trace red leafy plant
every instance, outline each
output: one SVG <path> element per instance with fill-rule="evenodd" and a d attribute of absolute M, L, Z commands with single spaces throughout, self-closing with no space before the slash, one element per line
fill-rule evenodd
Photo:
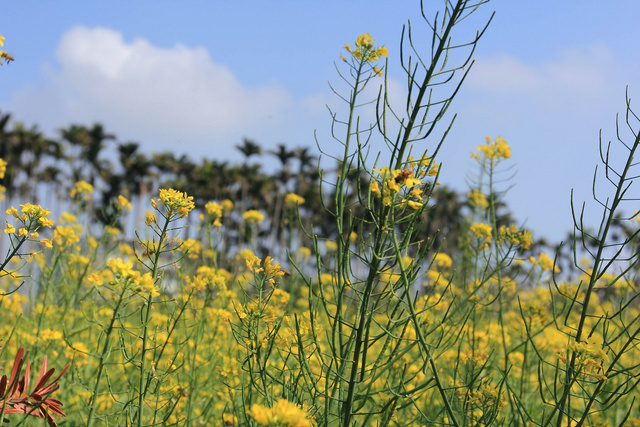
<path fill-rule="evenodd" d="M 49 425 L 58 427 L 53 415 L 65 417 L 60 400 L 48 397 L 60 387 L 57 382 L 71 365 L 67 364 L 60 374 L 48 384 L 47 383 L 55 372 L 55 368 L 47 369 L 47 356 L 45 355 L 40 372 L 37 378 L 32 392 L 28 393 L 31 371 L 29 358 L 26 362 L 23 378 L 20 377 L 24 360 L 24 348 L 21 347 L 17 352 L 9 378 L 4 374 L 0 379 L 0 416 L 5 423 L 10 421 L 1 415 L 14 413 L 25 414 L 46 419 Z"/>

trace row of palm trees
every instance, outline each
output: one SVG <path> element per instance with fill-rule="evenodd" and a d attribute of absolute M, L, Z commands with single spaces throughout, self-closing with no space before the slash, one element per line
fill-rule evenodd
<path fill-rule="evenodd" d="M 232 164 L 228 161 L 204 158 L 197 162 L 184 154 L 180 155 L 170 152 L 147 154 L 142 152 L 137 142 L 120 142 L 98 122 L 89 127 L 75 124 L 59 130 L 57 138 L 46 137 L 36 125 L 28 127 L 11 119 L 11 115 L 0 111 L 0 157 L 8 163 L 4 181 L 6 203 L 37 203 L 53 208 L 68 201 L 69 192 L 76 182 L 83 180 L 93 185 L 96 193 L 92 202 L 99 221 L 112 224 L 114 218 L 107 206 L 121 194 L 130 199 L 134 207 L 144 205 L 162 187 L 173 187 L 194 196 L 197 208 L 203 208 L 207 201 L 229 199 L 241 210 L 255 209 L 263 211 L 278 229 L 284 210 L 284 198 L 287 193 L 293 192 L 305 198 L 304 213 L 321 215 L 326 213 L 322 207 L 316 157 L 307 146 L 291 149 L 284 144 L 278 144 L 275 150 L 265 151 L 254 141 L 245 138 L 237 147 L 244 157 L 240 164 Z M 266 155 L 277 158 L 278 168 L 274 173 L 266 172 L 256 158 Z M 331 233 L 329 221 L 317 221 L 322 232 Z"/>
<path fill-rule="evenodd" d="M 172 152 L 144 154 L 136 142 L 120 142 L 99 123 L 90 126 L 74 125 L 60 129 L 57 138 L 46 137 L 35 125 L 30 127 L 11 120 L 11 114 L 0 112 L 0 157 L 8 163 L 4 181 L 7 203 L 37 203 L 56 211 L 69 205 L 69 191 L 77 181 L 83 180 L 93 185 L 95 192 L 91 207 L 98 221 L 121 227 L 109 206 L 121 194 L 128 198 L 134 207 L 134 218 L 141 218 L 150 198 L 156 196 L 158 188 L 174 188 L 194 196 L 196 207 L 202 209 L 208 201 L 230 199 L 241 213 L 252 208 L 265 213 L 267 226 L 262 228 L 260 236 L 266 251 L 273 251 L 274 245 L 283 248 L 290 218 L 284 202 L 286 194 L 292 192 L 304 198 L 305 202 L 300 210 L 302 223 L 309 232 L 332 239 L 336 238 L 335 222 L 330 218 L 335 188 L 322 182 L 318 170 L 318 157 L 307 147 L 288 148 L 285 144 L 277 144 L 274 150 L 265 150 L 253 140 L 245 139 L 236 147 L 243 156 L 242 162 L 233 164 L 225 160 L 203 158 L 198 161 Z M 431 209 L 427 209 L 420 234 L 436 239 L 435 246 L 448 253 L 456 252 L 461 243 L 460 237 L 468 226 L 468 207 L 463 196 L 444 186 L 438 186 L 433 194 Z M 357 186 L 366 192 L 369 175 L 363 170 L 355 169 L 350 180 L 353 186 L 349 191 L 355 202 Z M 258 159 L 265 155 L 273 157 L 276 166 L 274 171 L 266 171 Z M 502 206 L 504 221 L 511 221 L 511 216 L 506 206 Z"/>

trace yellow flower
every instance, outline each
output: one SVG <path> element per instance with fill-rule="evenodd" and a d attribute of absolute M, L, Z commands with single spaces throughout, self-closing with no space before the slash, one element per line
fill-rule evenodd
<path fill-rule="evenodd" d="M 434 259 L 434 263 L 439 267 L 449 268 L 452 267 L 453 263 L 451 257 L 444 253 L 441 252 L 437 253 Z"/>
<path fill-rule="evenodd" d="M 217 227 L 221 227 L 222 225 L 221 219 L 223 215 L 224 210 L 224 206 L 215 202 L 210 202 L 205 205 L 205 209 L 208 215 L 208 222 L 213 225 Z"/>
<path fill-rule="evenodd" d="M 275 279 L 279 279 L 283 277 L 285 273 L 281 268 L 279 263 L 277 262 L 273 265 L 274 260 L 271 256 L 267 256 L 263 262 L 265 274 L 269 277 L 268 281 L 272 286 L 275 282 L 274 278 Z"/>
<path fill-rule="evenodd" d="M 228 199 L 226 199 L 222 201 L 222 206 L 224 211 L 227 212 L 232 210 L 234 205 L 232 201 Z"/>
<path fill-rule="evenodd" d="M 205 205 L 205 209 L 208 214 L 215 217 L 219 217 L 222 216 L 223 208 L 224 207 L 216 202 L 210 202 Z"/>
<path fill-rule="evenodd" d="M 120 208 L 128 210 L 131 210 L 132 208 L 131 204 L 128 199 L 121 195 L 118 196 L 118 201 Z"/>
<path fill-rule="evenodd" d="M 548 254 L 544 253 L 540 253 L 539 257 L 536 261 L 534 258 L 535 264 L 539 265 L 542 269 L 544 271 L 550 271 L 553 269 L 556 273 L 560 271 L 559 267 L 557 266 L 556 265 L 554 270 L 554 260 L 550 258 Z"/>
<path fill-rule="evenodd" d="M 411 200 L 407 201 L 408 206 L 415 210 L 420 209 L 423 205 L 424 204 L 420 202 L 416 202 L 414 201 Z"/>
<path fill-rule="evenodd" d="M 472 206 L 482 209 L 488 208 L 489 204 L 484 193 L 483 193 L 478 189 L 473 189 L 472 192 L 467 194 L 468 199 Z"/>
<path fill-rule="evenodd" d="M 495 142 L 491 142 L 491 136 L 486 136 L 487 144 L 478 146 L 478 153 L 472 153 L 472 158 L 478 160 L 482 160 L 482 158 L 488 159 L 495 165 L 500 159 L 507 159 L 511 157 L 511 150 L 506 140 L 505 140 L 498 136 Z"/>
<path fill-rule="evenodd" d="M 135 292 L 144 293 L 152 297 L 159 295 L 159 290 L 154 281 L 151 275 L 152 274 L 148 272 L 143 275 L 138 277 L 133 277 L 133 289 Z"/>
<path fill-rule="evenodd" d="M 259 425 L 264 426 L 306 427 L 311 427 L 312 423 L 306 412 L 293 403 L 284 399 L 280 399 L 270 408 L 256 404 L 252 405 L 251 410 L 247 412 L 250 416 L 254 418 Z"/>
<path fill-rule="evenodd" d="M 104 227 L 106 233 L 110 235 L 117 236 L 119 236 L 121 233 L 119 229 L 115 227 L 107 226 Z"/>
<path fill-rule="evenodd" d="M 6 214 L 13 215 L 16 219 L 19 217 L 19 213 L 18 213 L 17 209 L 12 206 L 12 207 L 6 210 Z"/>
<path fill-rule="evenodd" d="M 374 43 L 375 39 L 372 38 L 368 32 L 357 37 L 355 44 L 355 49 L 353 49 L 346 43 L 344 47 L 353 57 L 359 61 L 368 62 L 375 62 L 381 57 L 388 57 L 388 52 L 386 47 L 381 47 L 375 48 Z M 373 69 L 376 74 L 381 75 L 381 70 L 377 69 Z M 339 55 L 343 61 L 347 62 L 343 55 Z"/>
<path fill-rule="evenodd" d="M 309 248 L 305 247 L 301 247 L 297 250 L 297 254 L 306 262 L 309 262 L 311 254 L 311 250 Z"/>
<path fill-rule="evenodd" d="M 258 211 L 256 210 L 249 210 L 243 213 L 243 219 L 250 225 L 256 224 L 260 222 L 264 219 L 264 215 Z"/>
<path fill-rule="evenodd" d="M 77 221 L 77 220 L 76 216 L 70 213 L 64 212 L 61 215 L 59 222 L 63 224 L 68 223 L 72 223 Z"/>
<path fill-rule="evenodd" d="M 155 216 L 152 211 L 148 210 L 147 210 L 145 214 L 145 223 L 147 226 L 151 226 L 153 224 L 157 221 Z"/>
<path fill-rule="evenodd" d="M 192 196 L 189 196 L 184 192 L 177 191 L 173 189 L 159 189 L 159 196 L 160 199 L 167 209 L 167 216 L 170 217 L 177 213 L 182 217 L 186 217 L 191 210 L 195 207 Z M 153 207 L 156 208 L 157 205 Z"/>
<path fill-rule="evenodd" d="M 42 238 L 44 239 L 40 239 L 40 243 L 41 243 L 48 249 L 53 249 L 53 243 L 51 239 Z"/>
<path fill-rule="evenodd" d="M 380 197 L 381 193 L 378 183 L 376 181 L 372 181 L 370 184 L 370 190 L 371 192 L 376 194 Z"/>
<path fill-rule="evenodd" d="M 93 192 L 93 186 L 89 183 L 82 180 L 77 182 L 72 190 L 71 189 L 70 196 L 74 200 L 77 196 L 81 196 L 86 201 L 90 200 Z"/>
<path fill-rule="evenodd" d="M 6 227 L 4 231 L 7 234 L 15 234 L 15 227 L 7 222 L 6 223 Z"/>
<path fill-rule="evenodd" d="M 483 223 L 474 223 L 470 228 L 472 233 L 480 240 L 491 241 L 492 232 L 492 228 L 489 224 Z"/>
<path fill-rule="evenodd" d="M 4 178 L 6 171 L 7 162 L 0 158 L 0 179 Z M 0 45 L 1 47 L 1 43 Z"/>
<path fill-rule="evenodd" d="M 261 260 L 254 253 L 249 250 L 248 250 L 240 255 L 245 259 L 246 266 L 249 271 L 253 271 L 254 273 L 258 273 L 264 270 L 260 266 Z"/>
<path fill-rule="evenodd" d="M 294 193 L 290 193 L 285 196 L 285 203 L 288 205 L 293 206 L 300 205 L 304 204 L 305 200 L 303 197 L 299 196 Z"/>
<path fill-rule="evenodd" d="M 134 276 L 135 273 L 133 269 L 133 265 L 131 261 L 123 261 L 120 257 L 115 259 L 110 259 L 107 264 L 115 275 L 119 275 L 124 278 Z"/>

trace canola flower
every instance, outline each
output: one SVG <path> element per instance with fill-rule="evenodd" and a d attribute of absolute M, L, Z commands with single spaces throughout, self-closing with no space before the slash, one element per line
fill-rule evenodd
<path fill-rule="evenodd" d="M 301 205 L 305 203 L 305 199 L 302 197 L 294 193 L 288 193 L 285 197 L 285 204 L 289 206 L 295 207 L 297 205 Z"/>
<path fill-rule="evenodd" d="M 536 259 L 535 257 L 531 256 L 529 259 L 532 265 L 537 265 L 544 271 L 549 271 L 553 270 L 556 273 L 560 272 L 559 266 L 554 266 L 554 259 L 550 258 L 548 254 L 544 253 L 540 253 L 539 257 Z"/>
<path fill-rule="evenodd" d="M 70 192 L 70 197 L 73 199 L 80 198 L 85 201 L 89 201 L 95 188 L 91 184 L 83 180 L 79 180 L 75 185 Z"/>
<path fill-rule="evenodd" d="M 470 193 L 467 194 L 467 197 L 472 206 L 481 209 L 486 209 L 489 207 L 489 203 L 485 195 L 481 190 L 477 189 L 473 189 Z"/>
<path fill-rule="evenodd" d="M 7 167 L 7 163 L 4 159 L 0 158 L 0 179 L 3 179 L 5 176 Z"/>
<path fill-rule="evenodd" d="M 260 212 L 257 210 L 246 210 L 248 211 L 244 212 L 242 216 L 245 221 L 250 225 L 254 225 L 259 223 L 264 220 L 264 215 Z"/>
<path fill-rule="evenodd" d="M 149 272 L 142 274 L 138 271 L 133 269 L 133 265 L 131 261 L 124 261 L 120 258 L 117 258 L 108 260 L 107 264 L 116 279 L 123 279 L 124 285 L 130 287 L 131 290 L 137 293 L 142 293 L 154 297 L 159 295 L 159 290 L 155 284 L 153 278 Z"/>
<path fill-rule="evenodd" d="M 182 192 L 172 189 L 159 189 L 159 199 L 152 199 L 151 204 L 154 209 L 158 210 L 158 201 L 162 202 L 162 203 L 166 209 L 166 218 L 171 219 L 177 215 L 181 218 L 187 217 L 189 213 L 194 209 L 195 205 L 192 196 L 188 196 L 186 192 Z"/>
<path fill-rule="evenodd" d="M 471 231 L 475 236 L 480 244 L 480 248 L 484 250 L 489 249 L 489 244 L 492 240 L 492 228 L 489 224 L 483 223 L 473 223 L 470 228 Z"/>
<path fill-rule="evenodd" d="M 122 195 L 119 195 L 118 198 L 118 205 L 120 208 L 121 209 L 127 210 L 131 210 L 132 208 L 131 204 L 127 198 Z"/>
<path fill-rule="evenodd" d="M 506 140 L 505 140 L 498 136 L 494 142 L 491 141 L 491 137 L 487 136 L 486 138 L 487 144 L 478 146 L 476 153 L 472 153 L 471 157 L 479 161 L 485 159 L 490 161 L 492 166 L 496 166 L 499 161 L 511 158 L 511 149 Z"/>
<path fill-rule="evenodd" d="M 374 168 L 369 189 L 372 194 L 382 199 L 382 203 L 386 206 L 396 206 L 400 205 L 407 206 L 415 210 L 419 209 L 423 206 L 427 196 L 424 192 L 425 183 L 427 178 L 437 176 L 439 172 L 439 165 L 434 164 L 433 159 L 424 154 L 419 160 L 414 160 L 413 156 L 408 158 L 404 169 L 397 169 L 393 170 L 386 166 L 379 168 Z M 435 181 L 435 185 L 440 184 Z"/>
<path fill-rule="evenodd" d="M 383 46 L 379 47 L 375 47 L 374 44 L 375 39 L 372 38 L 368 32 L 357 37 L 354 48 L 345 43 L 345 48 L 352 58 L 356 63 L 363 64 L 372 63 L 377 61 L 382 57 L 388 57 L 388 52 L 387 48 Z M 376 67 L 372 67 L 372 71 L 378 76 L 382 76 L 382 69 Z M 340 57 L 344 62 L 348 62 L 344 55 L 340 54 Z"/>
<path fill-rule="evenodd" d="M 283 399 L 278 399 L 271 408 L 258 404 L 254 404 L 248 412 L 249 415 L 254 418 L 257 423 L 261 426 L 284 427 L 311 427 L 312 423 L 306 412 L 293 403 Z"/>
<path fill-rule="evenodd" d="M 532 241 L 532 235 L 531 231 L 525 230 L 518 230 L 514 224 L 511 224 L 509 227 L 501 226 L 498 231 L 498 240 L 501 244 L 506 242 L 512 245 L 520 245 L 521 248 L 526 250 L 530 248 Z"/>
<path fill-rule="evenodd" d="M 38 205 L 34 205 L 27 203 L 20 205 L 21 209 L 20 213 L 14 206 L 6 210 L 6 214 L 14 216 L 14 221 L 20 222 L 23 226 L 17 230 L 13 225 L 6 221 L 6 227 L 4 231 L 7 234 L 33 240 L 39 238 L 39 230 L 43 227 L 52 228 L 55 222 L 47 217 L 52 213 Z M 44 245 L 47 249 L 53 249 L 53 243 L 51 239 L 41 238 L 40 243 Z"/>

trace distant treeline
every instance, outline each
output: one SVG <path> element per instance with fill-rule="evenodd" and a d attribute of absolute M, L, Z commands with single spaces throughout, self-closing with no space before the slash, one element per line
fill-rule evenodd
<path fill-rule="evenodd" d="M 237 165 L 227 161 L 203 158 L 198 161 L 172 152 L 144 154 L 137 142 L 122 142 L 96 122 L 93 126 L 75 125 L 60 129 L 58 138 L 48 138 L 35 125 L 28 127 L 18 121 L 13 121 L 9 113 L 0 112 L 0 157 L 8 163 L 3 183 L 6 188 L 5 196 L 8 202 L 48 204 L 68 201 L 70 192 L 77 182 L 85 181 L 93 185 L 94 191 L 89 208 L 93 211 L 90 217 L 110 226 L 123 227 L 112 214 L 112 205 L 120 194 L 131 200 L 135 212 L 147 208 L 143 204 L 156 195 L 159 188 L 175 188 L 194 197 L 197 209 L 204 211 L 205 203 L 229 199 L 240 213 L 253 209 L 261 211 L 266 217 L 266 225 L 260 229 L 263 244 L 283 246 L 286 233 L 292 219 L 285 208 L 285 196 L 292 192 L 306 200 L 300 207 L 300 221 L 308 231 L 328 239 L 336 239 L 335 221 L 330 220 L 335 189 L 321 179 L 317 157 L 309 147 L 289 147 L 285 144 L 277 144 L 275 150 L 265 150 L 255 141 L 245 139 L 235 146 L 245 158 Z M 453 253 L 465 246 L 464 237 L 469 226 L 470 208 L 466 197 L 443 184 L 434 188 L 422 228 L 417 231 L 427 239 L 436 239 L 434 247 L 446 253 Z M 356 198 L 358 187 L 365 192 L 369 185 L 369 171 L 357 170 L 350 179 L 351 188 L 346 190 Z M 507 206 L 499 204 L 500 224 L 509 225 L 515 221 Z M 274 171 L 268 172 L 263 168 L 262 156 L 271 156 L 277 165 Z M 540 240 L 533 240 L 532 254 L 550 245 Z M 324 176 L 336 172 L 324 171 Z M 278 249 L 265 246 L 265 250 Z"/>

